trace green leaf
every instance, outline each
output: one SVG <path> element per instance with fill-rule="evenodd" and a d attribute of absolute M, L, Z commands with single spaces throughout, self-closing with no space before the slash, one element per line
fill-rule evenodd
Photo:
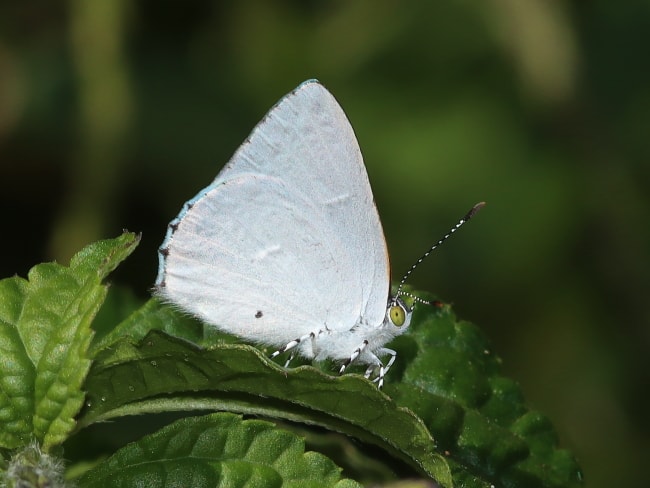
<path fill-rule="evenodd" d="M 18 278 L 0 280 L 0 365 L 1 369 L 0 384 L 0 446 L 7 448 L 14 448 L 26 444 L 32 431 L 31 418 L 34 404 L 33 393 L 35 373 L 35 367 L 26 353 L 24 344 L 16 327 L 20 317 L 21 308 L 20 304 L 25 303 L 25 297 L 28 293 L 28 283 Z"/>
<path fill-rule="evenodd" d="M 87 247 L 73 257 L 69 267 L 52 263 L 40 264 L 30 270 L 27 280 L 17 277 L 0 280 L 0 417 L 2 428 L 0 432 L 0 447 L 13 448 L 25 445 L 33 438 L 37 439 L 46 451 L 64 440 L 75 425 L 74 417 L 83 403 L 84 395 L 81 387 L 90 366 L 88 349 L 92 336 L 90 325 L 106 295 L 106 287 L 100 283 L 118 264 L 132 252 L 140 239 L 133 234 L 125 233 L 120 238 L 98 242 Z"/>
<path fill-rule="evenodd" d="M 457 320 L 449 307 L 445 305 L 438 313 L 419 306 L 410 334 L 399 338 L 393 345 L 399 351 L 412 351 L 400 356 L 401 361 L 395 368 L 385 390 L 401 405 L 407 406 L 421 417 L 438 443 L 438 447 L 447 454 L 452 466 L 454 481 L 461 486 L 480 487 L 493 485 L 511 487 L 570 487 L 583 485 L 580 468 L 571 454 L 557 447 L 557 438 L 548 419 L 526 407 L 520 389 L 513 381 L 500 376 L 500 360 L 492 352 L 489 344 L 479 329 L 469 323 Z"/>
<path fill-rule="evenodd" d="M 206 349 L 159 332 L 151 332 L 135 345 L 129 340 L 111 342 L 111 347 L 100 353 L 87 378 L 88 404 L 79 417 L 79 427 L 120 416 L 156 412 L 210 409 L 257 415 L 318 425 L 377 445 L 395 457 L 404 460 L 445 487 L 457 486 L 487 488 L 492 486 L 561 487 L 582 486 L 582 474 L 572 454 L 557 447 L 557 439 L 548 419 L 526 407 L 520 390 L 514 382 L 500 375 L 501 365 L 480 330 L 469 323 L 458 321 L 447 305 L 438 309 L 419 306 L 409 332 L 390 345 L 398 351 L 398 360 L 390 371 L 385 390 L 392 398 L 377 390 L 376 386 L 358 375 L 332 376 L 311 366 L 283 369 L 254 347 L 231 343 L 233 338 L 214 333 L 200 342 L 213 345 Z M 138 319 L 125 329 L 139 329 L 135 336 L 139 338 L 148 327 L 184 333 L 196 338 L 195 321 L 182 317 L 153 300 L 136 313 Z"/>
<path fill-rule="evenodd" d="M 298 436 L 277 428 L 272 423 L 256 420 L 242 420 L 239 416 L 227 413 L 217 413 L 201 417 L 191 417 L 177 421 L 161 430 L 123 448 L 107 460 L 84 475 L 78 482 L 79 487 L 104 486 L 108 487 L 135 486 L 233 487 L 265 486 L 290 487 L 327 487 L 346 488 L 361 487 L 358 483 L 348 479 L 341 480 L 340 471 L 331 460 L 317 453 L 304 451 L 304 441 Z"/>
<path fill-rule="evenodd" d="M 105 334 L 91 345 L 91 352 L 94 357 L 99 351 L 104 350 L 127 338 L 133 343 L 140 341 L 152 330 L 160 330 L 174 336 L 183 338 L 196 343 L 200 343 L 204 340 L 203 325 L 199 322 L 178 312 L 174 308 L 167 306 L 161 306 L 157 300 L 150 300 Z"/>
<path fill-rule="evenodd" d="M 208 349 L 202 349 L 186 341 L 169 337 L 160 332 L 152 332 L 139 344 L 133 345 L 126 341 L 118 343 L 98 356 L 87 378 L 88 402 L 79 419 L 79 427 L 123 415 L 132 415 L 154 412 L 206 409 L 255 414 L 320 425 L 332 430 L 342 432 L 382 447 L 396 456 L 407 461 L 445 486 L 450 486 L 451 479 L 445 459 L 435 450 L 434 441 L 420 420 L 408 410 L 399 407 L 372 383 L 357 375 L 331 376 L 309 366 L 287 369 L 278 366 L 254 347 L 240 344 L 220 344 Z"/>

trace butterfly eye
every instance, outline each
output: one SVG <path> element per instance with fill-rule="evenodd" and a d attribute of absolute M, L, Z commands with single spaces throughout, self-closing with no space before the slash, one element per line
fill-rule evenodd
<path fill-rule="evenodd" d="M 398 305 L 395 305 L 389 308 L 389 316 L 391 321 L 395 326 L 400 327 L 405 324 L 406 318 L 406 312 L 404 308 Z"/>

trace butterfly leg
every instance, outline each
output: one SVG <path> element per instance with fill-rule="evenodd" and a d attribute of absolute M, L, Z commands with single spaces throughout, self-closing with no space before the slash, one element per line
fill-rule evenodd
<path fill-rule="evenodd" d="M 377 366 L 379 367 L 379 372 L 377 378 L 374 379 L 373 382 L 377 381 L 377 386 L 379 390 L 383 387 L 384 379 L 387 370 L 384 366 L 382 362 L 375 356 L 374 359 L 378 362 Z"/>
<path fill-rule="evenodd" d="M 396 359 L 397 355 L 396 351 L 387 348 L 383 348 L 379 350 L 379 354 L 387 354 L 391 356 L 391 357 L 388 362 L 385 366 L 384 369 L 384 373 L 387 374 L 389 370 L 394 363 Z"/>
<path fill-rule="evenodd" d="M 270 358 L 274 358 L 281 354 L 285 352 L 293 349 L 297 346 L 303 341 L 307 339 L 312 339 L 312 340 L 316 337 L 316 333 L 312 332 L 291 341 L 270 355 Z M 296 351 L 292 351 L 291 355 L 285 364 L 286 368 L 296 355 Z"/>
<path fill-rule="evenodd" d="M 379 372 L 377 377 L 372 382 L 378 382 L 378 388 L 381 389 L 383 385 L 385 374 L 387 370 L 379 358 L 373 354 L 370 354 L 374 364 L 372 364 L 368 367 L 364 376 L 368 379 L 375 368 L 379 367 Z M 360 346 L 355 349 L 348 359 L 344 361 L 338 373 L 342 375 L 345 370 L 362 352 L 368 346 L 368 341 L 364 340 Z M 381 352 L 388 352 L 382 349 Z M 392 366 L 392 361 L 388 363 Z"/>
<path fill-rule="evenodd" d="M 376 365 L 372 364 L 366 369 L 364 376 L 367 379 L 369 379 L 376 367 Z"/>
<path fill-rule="evenodd" d="M 284 365 L 285 368 L 288 368 L 291 362 L 295 357 L 296 355 L 296 351 L 294 350 L 293 349 L 290 355 L 286 361 Z"/>
<path fill-rule="evenodd" d="M 368 341 L 364 340 L 361 345 L 354 350 L 348 359 L 343 362 L 339 371 L 339 374 L 343 374 L 345 370 L 361 353 L 368 345 Z"/>
<path fill-rule="evenodd" d="M 378 364 L 369 366 L 364 376 L 367 378 L 369 378 L 376 367 L 379 366 L 379 375 L 371 381 L 378 383 L 378 388 L 382 389 L 384 376 L 386 375 L 391 367 L 394 363 L 396 359 L 397 354 L 394 350 L 386 348 L 382 348 L 377 352 L 381 355 L 385 354 L 389 354 L 391 357 L 385 367 L 377 357 Z"/>

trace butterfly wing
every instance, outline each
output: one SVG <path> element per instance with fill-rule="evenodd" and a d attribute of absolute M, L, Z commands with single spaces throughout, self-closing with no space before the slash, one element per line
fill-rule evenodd
<path fill-rule="evenodd" d="M 343 111 L 331 94 L 315 80 L 304 83 L 277 103 L 257 126 L 212 183 L 186 204 L 177 218 L 171 223 L 161 248 L 157 290 L 161 297 L 221 329 L 259 343 L 281 346 L 296 338 L 322 329 L 347 330 L 361 321 L 378 325 L 383 321 L 389 289 L 388 255 L 381 225 L 356 137 Z"/>

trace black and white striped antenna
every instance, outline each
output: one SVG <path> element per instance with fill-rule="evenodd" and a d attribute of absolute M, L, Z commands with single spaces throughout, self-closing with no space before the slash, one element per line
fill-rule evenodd
<path fill-rule="evenodd" d="M 432 304 L 407 292 L 402 291 L 403 286 L 412 273 L 419 265 L 425 259 L 437 248 L 444 242 L 464 224 L 472 218 L 479 210 L 485 206 L 485 202 L 479 202 L 472 207 L 463 218 L 458 221 L 452 229 L 440 239 L 419 258 L 404 275 L 399 284 L 395 297 L 398 297 L 402 295 L 409 296 L 417 302 L 427 304 Z"/>

